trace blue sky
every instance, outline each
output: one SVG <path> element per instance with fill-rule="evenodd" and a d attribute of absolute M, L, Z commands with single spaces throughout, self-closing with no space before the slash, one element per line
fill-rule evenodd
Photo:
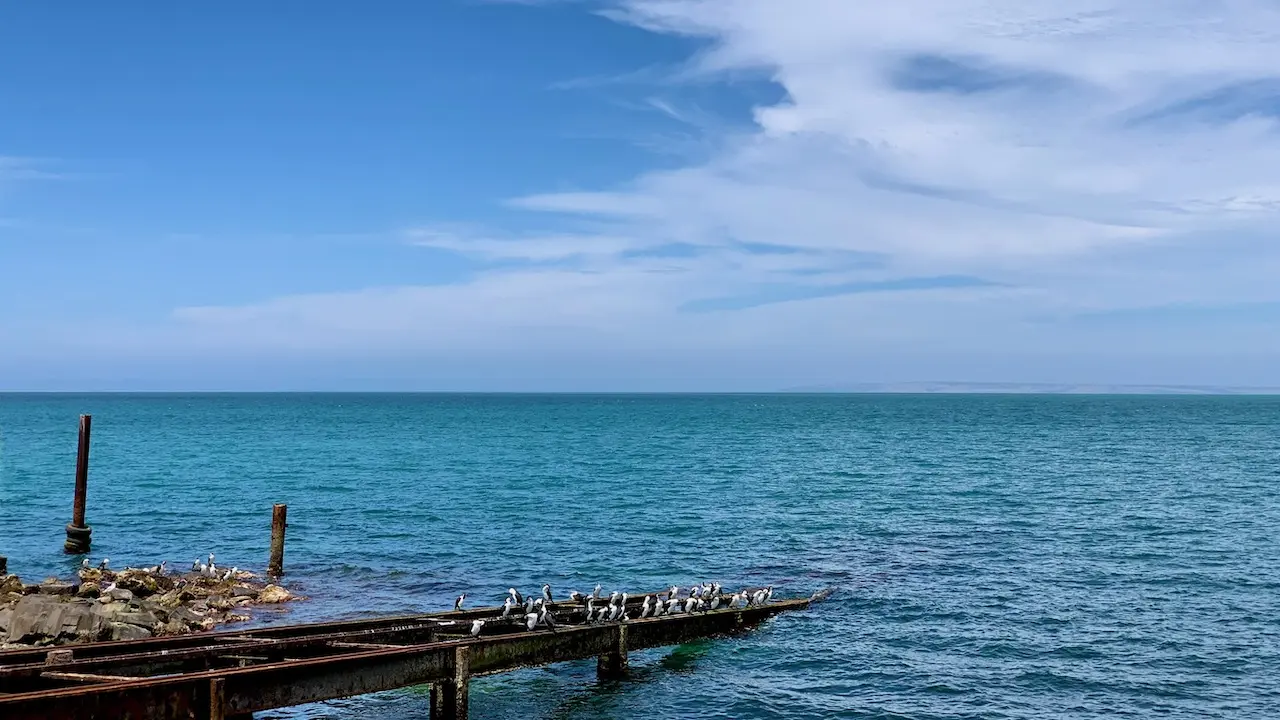
<path fill-rule="evenodd" d="M 0 389 L 247 389 L 760 390 L 828 384 L 946 380 L 1103 383 L 1280 385 L 1280 9 L 1263 0 L 1162 3 L 1145 0 L 906 0 L 889 6 L 840 0 L 560 0 L 351 3 L 292 1 L 157 8 L 153 3 L 0 4 Z"/>

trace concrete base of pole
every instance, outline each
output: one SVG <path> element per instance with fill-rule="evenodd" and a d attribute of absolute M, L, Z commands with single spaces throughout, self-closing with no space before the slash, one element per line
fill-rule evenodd
<path fill-rule="evenodd" d="M 67 554 L 82 554 L 90 552 L 92 527 L 79 527 L 69 524 L 66 527 L 66 534 L 67 538 L 64 545 L 64 549 Z"/>

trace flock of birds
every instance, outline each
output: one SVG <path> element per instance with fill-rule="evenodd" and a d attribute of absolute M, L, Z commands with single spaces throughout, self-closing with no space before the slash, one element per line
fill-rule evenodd
<path fill-rule="evenodd" d="M 191 565 L 190 572 L 199 574 L 200 576 L 222 581 L 235 579 L 241 576 L 238 566 L 225 569 L 219 568 L 215 565 L 215 554 L 211 552 L 208 556 L 208 563 L 203 562 L 200 558 L 196 558 Z M 145 573 L 156 575 L 164 575 L 167 568 L 167 561 L 162 561 L 159 565 L 141 568 Z M 108 571 L 110 562 L 109 557 L 104 557 L 98 565 L 96 569 L 100 571 Z M 81 570 L 87 570 L 93 569 L 90 561 L 87 557 L 81 564 Z M 125 568 L 126 571 L 133 568 Z"/>
<path fill-rule="evenodd" d="M 685 596 L 681 597 L 682 587 L 673 585 L 667 592 L 645 596 L 634 619 L 627 605 L 630 596 L 625 592 L 612 591 L 606 600 L 602 595 L 602 586 L 597 584 L 590 596 L 573 590 L 568 594 L 568 601 L 583 606 L 585 623 L 594 624 L 699 612 L 708 612 L 723 608 L 746 607 L 766 604 L 773 597 L 773 585 L 750 593 L 746 591 L 725 594 L 721 585 L 713 582 L 690 586 Z M 508 589 L 508 594 L 501 608 L 500 620 L 523 618 L 523 626 L 531 632 L 542 626 L 555 632 L 556 620 L 550 606 L 554 601 L 550 584 L 543 584 L 540 597 L 524 596 L 514 587 Z M 469 633 L 473 637 L 479 637 L 489 619 L 474 619 Z M 464 593 L 456 597 L 453 607 L 454 611 L 461 611 L 468 594 Z"/>

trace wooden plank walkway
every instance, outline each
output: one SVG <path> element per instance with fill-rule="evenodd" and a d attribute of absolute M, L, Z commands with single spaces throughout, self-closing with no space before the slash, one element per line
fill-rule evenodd
<path fill-rule="evenodd" d="M 252 712 L 431 683 L 430 717 L 437 720 L 466 718 L 469 678 L 518 668 L 596 657 L 601 678 L 625 674 L 628 652 L 743 631 L 778 613 L 806 608 L 821 594 L 808 598 L 621 622 L 582 624 L 582 606 L 565 601 L 551 604 L 560 625 L 531 631 L 515 620 L 500 621 L 501 606 L 432 614 L 264 628 L 135 641 L 0 652 L 0 717 L 9 720 L 83 720 L 127 717 L 136 720 L 245 718 Z M 469 637 L 471 619 L 488 619 L 480 638 Z M 644 596 L 629 599 L 628 608 L 637 609 Z"/>

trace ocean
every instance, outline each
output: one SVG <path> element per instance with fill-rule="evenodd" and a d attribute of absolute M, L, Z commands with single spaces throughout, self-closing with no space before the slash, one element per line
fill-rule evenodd
<path fill-rule="evenodd" d="M 106 555 L 113 565 L 182 564 L 215 551 L 219 565 L 260 568 L 266 564 L 272 503 L 288 503 L 287 585 L 311 599 L 261 614 L 254 623 L 282 623 L 447 609 L 464 590 L 476 604 L 500 602 L 507 586 L 646 590 L 713 579 L 728 587 L 773 584 L 784 598 L 837 587 L 829 601 L 775 619 L 743 636 L 633 654 L 630 679 L 597 684 L 592 660 L 473 681 L 472 718 L 632 718 L 646 716 L 787 720 L 806 718 L 1275 718 L 1280 708 L 1280 397 L 952 395 L 0 395 L 0 552 L 26 580 L 72 573 L 79 560 L 60 553 L 71 511 L 78 414 L 94 414 L 88 509 L 96 560 Z M 413 689 L 269 713 L 258 718 L 427 718 L 426 691 Z"/>

